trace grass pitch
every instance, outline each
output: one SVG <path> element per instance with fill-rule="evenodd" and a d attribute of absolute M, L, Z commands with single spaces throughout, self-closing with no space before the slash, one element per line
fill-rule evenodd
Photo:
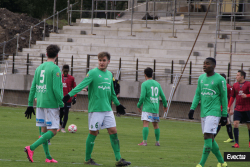
<path fill-rule="evenodd" d="M 49 148 L 51 154 L 54 159 L 58 160 L 58 164 L 49 164 L 45 163 L 45 157 L 42 145 L 36 149 L 33 158 L 35 163 L 29 163 L 23 150 L 25 146 L 30 145 L 38 139 L 39 134 L 38 127 L 35 126 L 35 116 L 32 115 L 32 119 L 27 120 L 24 116 L 24 112 L 27 108 L 17 107 L 6 107 L 0 106 L 0 121 L 1 125 L 0 144 L 0 167 L 25 167 L 34 166 L 39 167 L 56 166 L 65 167 L 89 166 L 83 164 L 85 157 L 85 143 L 88 133 L 88 120 L 87 113 L 79 112 L 70 112 L 67 125 L 76 124 L 78 128 L 78 132 L 74 134 L 68 133 L 58 133 L 55 137 L 51 139 L 51 144 Z M 133 167 L 195 167 L 200 161 L 204 142 L 200 123 L 188 122 L 169 120 L 162 120 L 159 124 L 161 133 L 160 136 L 160 147 L 154 146 L 155 142 L 154 131 L 152 124 L 149 127 L 148 146 L 137 146 L 142 140 L 142 123 L 139 117 L 131 117 L 123 116 L 121 117 L 116 117 L 118 136 L 120 143 L 122 157 L 131 162 Z M 104 167 L 110 167 L 115 166 L 115 159 L 107 130 L 103 129 L 96 138 L 92 158 Z M 248 133 L 246 125 L 239 128 L 240 136 L 240 149 L 235 149 L 231 148 L 231 143 L 222 142 L 228 138 L 225 127 L 222 128 L 216 139 L 222 154 L 225 152 L 249 152 L 248 141 Z M 205 167 L 216 167 L 217 163 L 216 157 L 211 152 L 206 163 Z M 228 167 L 248 167 L 250 162 L 228 162 Z"/>

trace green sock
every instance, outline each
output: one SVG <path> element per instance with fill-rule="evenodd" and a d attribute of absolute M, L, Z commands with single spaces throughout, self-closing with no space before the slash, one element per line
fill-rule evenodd
<path fill-rule="evenodd" d="M 215 140 L 214 141 L 213 143 L 212 141 L 212 149 L 211 150 L 212 152 L 216 157 L 219 163 L 224 163 L 224 160 L 220 152 L 219 147 Z"/>
<path fill-rule="evenodd" d="M 156 141 L 159 142 L 160 134 L 160 129 L 158 128 L 159 129 L 155 129 L 155 133 Z"/>
<path fill-rule="evenodd" d="M 43 135 L 41 133 L 41 127 L 39 127 L 39 135 Z"/>
<path fill-rule="evenodd" d="M 86 141 L 86 152 L 85 161 L 87 161 L 91 158 L 91 154 L 93 150 L 94 144 L 94 143 L 96 136 L 95 136 L 91 134 L 89 134 Z"/>
<path fill-rule="evenodd" d="M 42 135 L 39 139 L 30 146 L 30 149 L 33 151 L 40 145 L 46 142 L 47 142 L 47 140 L 51 139 L 54 135 L 52 131 L 48 131 Z"/>
<path fill-rule="evenodd" d="M 117 133 L 115 134 L 111 134 L 110 137 L 110 141 L 115 155 L 116 161 L 119 161 L 121 158 L 120 151 L 120 147 L 118 138 Z"/>
<path fill-rule="evenodd" d="M 52 158 L 49 152 L 48 143 L 48 142 L 47 140 L 44 144 L 43 142 L 43 147 L 46 157 L 46 158 L 51 160 Z M 41 132 L 41 135 L 46 134 L 43 132 Z"/>
<path fill-rule="evenodd" d="M 204 145 L 203 151 L 202 158 L 199 164 L 203 167 L 204 166 L 207 159 L 212 148 L 212 140 L 210 137 L 209 139 L 205 139 L 204 142 L 205 142 Z"/>
<path fill-rule="evenodd" d="M 143 127 L 143 132 L 142 130 L 143 136 L 143 140 L 146 141 L 147 141 L 148 134 L 149 132 L 149 128 L 147 127 Z"/>

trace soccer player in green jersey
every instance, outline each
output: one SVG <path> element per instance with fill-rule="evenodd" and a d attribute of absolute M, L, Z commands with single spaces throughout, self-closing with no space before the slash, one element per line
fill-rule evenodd
<path fill-rule="evenodd" d="M 33 81 L 30 90 L 29 98 L 28 103 L 28 107 L 25 113 L 25 117 L 31 118 L 32 112 L 35 116 L 35 114 L 33 106 L 33 102 L 35 94 L 37 98 L 36 121 L 36 126 L 41 127 L 41 137 L 35 142 L 31 146 L 26 146 L 24 150 L 27 154 L 27 158 L 28 158 L 30 162 L 33 162 L 33 157 L 34 151 L 38 146 L 42 144 L 45 152 L 46 158 L 45 163 L 57 163 L 57 161 L 53 159 L 50 155 L 48 147 L 48 140 L 55 136 L 59 127 L 59 107 L 65 106 L 61 99 L 63 98 L 63 88 L 61 75 L 60 68 L 54 64 L 55 59 L 58 57 L 58 53 L 61 49 L 56 45 L 49 45 L 47 48 L 47 54 L 48 58 L 46 62 L 42 64 L 36 69 Z"/>
<path fill-rule="evenodd" d="M 227 122 L 227 91 L 226 80 L 219 74 L 214 72 L 216 64 L 216 59 L 209 57 L 204 60 L 203 69 L 205 74 L 200 75 L 195 95 L 188 115 L 189 119 L 193 119 L 194 111 L 199 103 L 201 103 L 200 109 L 201 107 L 201 121 L 202 131 L 204 135 L 204 144 L 202 157 L 200 163 L 195 167 L 204 167 L 206 161 L 211 150 L 216 157 L 218 161 L 217 167 L 226 167 L 227 165 L 222 156 L 219 150 L 218 144 L 216 142 L 214 138 L 219 122 L 221 123 L 221 126 L 225 126 Z M 220 110 L 222 105 L 222 111 Z"/>
<path fill-rule="evenodd" d="M 148 67 L 144 71 L 144 73 L 146 81 L 142 83 L 141 88 L 141 93 L 139 101 L 137 105 L 137 110 L 138 108 L 139 113 L 141 113 L 141 119 L 143 122 L 143 132 L 142 130 L 143 138 L 143 142 L 137 145 L 140 145 L 147 146 L 147 139 L 149 131 L 148 124 L 149 126 L 149 122 L 152 122 L 153 126 L 154 126 L 155 132 L 156 141 L 155 146 L 160 146 L 159 140 L 160 136 L 160 130 L 158 124 L 159 120 L 160 122 L 159 115 L 159 96 L 161 97 L 163 104 L 163 109 L 165 113 L 167 110 L 167 102 L 165 96 L 161 87 L 159 83 L 156 81 L 152 79 L 153 71 L 152 69 Z M 142 111 L 140 108 L 143 103 L 143 106 Z"/>
<path fill-rule="evenodd" d="M 78 85 L 65 96 L 62 101 L 67 102 L 69 98 L 73 96 L 87 86 L 88 86 L 88 97 L 89 101 L 88 110 L 88 116 L 89 134 L 86 141 L 86 147 L 85 164 L 94 165 L 99 165 L 91 159 L 91 154 L 93 149 L 95 140 L 99 130 L 106 128 L 110 136 L 110 140 L 115 156 L 116 161 L 115 166 L 126 166 L 132 163 L 128 162 L 121 158 L 119 142 L 117 134 L 116 123 L 114 115 L 111 106 L 111 99 L 117 107 L 117 112 L 121 114 L 125 114 L 125 109 L 119 102 L 115 93 L 112 79 L 113 77 L 111 72 L 107 70 L 108 65 L 110 62 L 110 54 L 107 52 L 102 52 L 98 54 L 98 60 L 99 66 L 89 71 L 87 75 L 79 85 Z"/>

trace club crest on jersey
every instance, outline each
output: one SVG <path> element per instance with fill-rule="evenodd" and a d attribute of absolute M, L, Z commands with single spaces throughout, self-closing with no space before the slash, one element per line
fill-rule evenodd
<path fill-rule="evenodd" d="M 201 80 L 201 83 L 203 83 L 203 80 Z"/>
<path fill-rule="evenodd" d="M 102 77 L 100 74 L 99 77 Z"/>
<path fill-rule="evenodd" d="M 213 86 L 214 82 L 214 81 L 212 81 L 211 83 Z"/>
<path fill-rule="evenodd" d="M 60 75 L 59 71 L 58 73 L 57 71 L 56 76 L 59 77 Z"/>

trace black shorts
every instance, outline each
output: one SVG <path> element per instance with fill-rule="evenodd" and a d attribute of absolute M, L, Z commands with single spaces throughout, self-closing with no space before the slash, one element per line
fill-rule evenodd
<path fill-rule="evenodd" d="M 240 111 L 234 111 L 234 121 L 239 121 L 243 123 L 245 122 L 246 123 L 250 123 L 250 111 L 238 112 Z"/>
<path fill-rule="evenodd" d="M 65 104 L 64 108 L 65 107 L 71 108 L 71 103 L 65 103 Z"/>

